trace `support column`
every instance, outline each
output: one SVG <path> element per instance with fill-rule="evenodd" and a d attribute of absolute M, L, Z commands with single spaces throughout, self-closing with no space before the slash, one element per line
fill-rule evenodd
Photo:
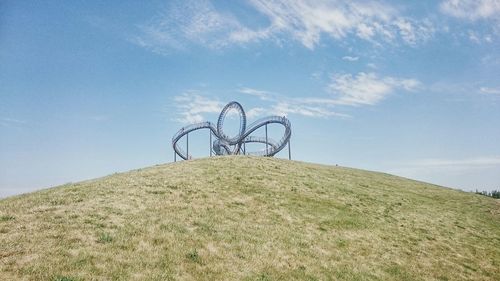
<path fill-rule="evenodd" d="M 187 155 L 186 154 L 187 159 L 185 160 L 189 160 L 189 133 L 187 133 L 186 136 L 186 153 Z"/>
<path fill-rule="evenodd" d="M 265 124 L 265 128 L 266 144 L 266 156 L 268 156 L 268 136 L 267 123 Z"/>
<path fill-rule="evenodd" d="M 212 157 L 212 132 L 209 128 L 209 133 L 210 135 L 209 140 L 210 138 L 209 145 L 210 153 L 210 157 Z"/>
<path fill-rule="evenodd" d="M 176 154 L 175 148 L 173 152 L 174 152 L 174 162 L 176 162 L 176 156 L 177 152 Z"/>
<path fill-rule="evenodd" d="M 244 142 L 243 145 L 243 155 L 246 155 L 246 142 Z"/>
<path fill-rule="evenodd" d="M 290 138 L 288 141 L 288 150 L 289 160 L 291 160 L 291 153 L 290 142 Z"/>

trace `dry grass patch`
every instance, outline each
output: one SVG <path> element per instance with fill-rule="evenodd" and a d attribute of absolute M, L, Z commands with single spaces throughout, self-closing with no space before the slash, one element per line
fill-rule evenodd
<path fill-rule="evenodd" d="M 234 157 L 217 157 L 157 166 L 0 200 L 0 280 L 314 280 L 495 280 L 500 274 L 500 204 L 493 199 L 379 173 L 275 159 L 274 158 Z"/>

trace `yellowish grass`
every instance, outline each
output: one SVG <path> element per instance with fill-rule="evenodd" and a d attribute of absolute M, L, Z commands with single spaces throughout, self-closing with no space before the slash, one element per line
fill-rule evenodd
<path fill-rule="evenodd" d="M 235 156 L 217 157 L 157 166 L 0 200 L 0 280 L 499 280 L 500 272 L 500 203 L 494 199 L 383 174 L 346 168 L 325 166 L 277 159 Z"/>

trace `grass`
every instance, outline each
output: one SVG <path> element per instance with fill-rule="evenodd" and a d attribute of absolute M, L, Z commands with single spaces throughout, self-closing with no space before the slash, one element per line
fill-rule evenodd
<path fill-rule="evenodd" d="M 191 261 L 195 263 L 201 264 L 201 259 L 196 249 L 195 249 L 191 251 L 187 254 L 187 258 Z"/>
<path fill-rule="evenodd" d="M 57 276 L 52 280 L 55 281 L 76 281 L 78 280 L 70 277 L 61 276 Z"/>
<path fill-rule="evenodd" d="M 233 156 L 210 158 L 157 166 L 45 190 L 0 200 L 0 280 L 497 280 L 500 275 L 500 204 L 498 200 L 380 173 L 267 158 Z"/>
<path fill-rule="evenodd" d="M 109 243 L 113 241 L 113 240 L 110 234 L 106 233 L 102 233 L 99 237 L 98 242 L 105 243 Z"/>
<path fill-rule="evenodd" d="M 16 219 L 15 218 L 15 217 L 8 215 L 3 215 L 1 216 L 0 217 L 0 222 L 2 222 L 12 220 Z"/>

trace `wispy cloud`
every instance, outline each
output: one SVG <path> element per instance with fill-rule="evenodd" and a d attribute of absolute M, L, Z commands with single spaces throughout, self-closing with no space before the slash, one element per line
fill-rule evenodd
<path fill-rule="evenodd" d="M 250 41 L 250 35 L 243 36 L 245 29 L 233 15 L 219 13 L 210 1 L 206 0 L 192 1 L 194 0 L 188 0 L 184 1 L 178 1 L 169 3 L 168 9 L 157 15 L 148 22 L 138 26 L 141 33 L 130 40 L 141 46 L 161 54 L 167 53 L 172 49 L 185 49 L 188 43 L 193 43 L 205 46 L 211 48 L 221 48 L 231 43 L 235 43 L 241 41 Z"/>
<path fill-rule="evenodd" d="M 500 157 L 480 157 L 461 159 L 442 159 L 438 158 L 422 159 L 404 163 L 398 163 L 396 168 L 387 170 L 388 172 L 411 177 L 419 177 L 427 174 L 450 173 L 448 172 L 462 173 L 480 170 L 500 168 Z"/>
<path fill-rule="evenodd" d="M 299 41 L 308 48 L 312 49 L 319 44 L 322 35 L 326 35 L 332 38 L 339 40 L 351 35 L 367 41 L 376 41 L 376 37 L 386 41 L 392 41 L 398 38 L 409 44 L 415 44 L 419 39 L 426 40 L 434 31 L 429 21 L 422 22 L 403 17 L 398 10 L 387 4 L 373 1 L 308 1 L 302 0 L 282 1 L 251 0 L 255 8 L 269 18 L 274 30 L 291 34 L 293 38 Z"/>
<path fill-rule="evenodd" d="M 265 113 L 266 110 L 262 107 L 254 107 L 247 111 L 246 112 L 246 116 L 251 119 L 254 118 L 261 116 Z"/>
<path fill-rule="evenodd" d="M 435 158 L 423 159 L 400 163 L 394 163 L 390 165 L 394 167 L 385 170 L 386 172 L 412 178 L 444 185 L 457 188 L 459 187 L 468 190 L 473 190 L 476 188 L 488 188 L 492 189 L 497 187 L 498 179 L 498 171 L 500 171 L 500 156 L 486 156 L 488 157 L 455 158 L 457 159 Z M 485 186 L 478 186 L 478 184 L 485 175 L 490 175 L 490 182 Z"/>
<path fill-rule="evenodd" d="M 461 38 L 466 39 L 476 44 L 483 44 L 487 45 L 498 41 L 498 38 L 500 34 L 500 0 L 443 0 L 439 7 L 442 13 L 461 21 L 461 24 L 457 24 L 451 25 L 452 34 Z M 466 31 L 463 27 L 467 27 Z"/>
<path fill-rule="evenodd" d="M 238 92 L 256 97 L 260 100 L 265 102 L 266 107 L 255 108 L 256 110 L 247 115 L 254 117 L 259 117 L 268 114 L 283 116 L 287 116 L 291 114 L 315 118 L 339 117 L 344 118 L 351 116 L 334 111 L 330 104 L 324 104 L 307 102 L 307 98 L 288 97 L 274 92 L 245 87 L 238 89 Z"/>
<path fill-rule="evenodd" d="M 342 57 L 343 60 L 354 62 L 354 61 L 358 61 L 359 57 L 347 56 Z"/>
<path fill-rule="evenodd" d="M 17 127 L 26 125 L 27 123 L 26 121 L 12 118 L 4 117 L 0 117 L 0 126 L 5 127 Z"/>
<path fill-rule="evenodd" d="M 500 0 L 446 0 L 441 3 L 440 8 L 443 13 L 450 15 L 454 17 L 461 18 L 473 21 L 481 19 L 498 19 L 500 16 Z"/>
<path fill-rule="evenodd" d="M 349 74 L 333 75 L 331 82 L 327 90 L 337 98 L 330 100 L 331 103 L 356 106 L 363 105 L 373 105 L 378 103 L 396 90 L 401 90 L 412 91 L 419 87 L 420 83 L 417 79 L 404 79 L 392 77 L 389 76 L 380 78 L 374 73 L 367 73 L 361 72 L 356 75 Z"/>
<path fill-rule="evenodd" d="M 252 119 L 269 115 L 287 116 L 291 114 L 315 118 L 339 117 L 344 118 L 349 117 L 349 115 L 340 113 L 333 111 L 330 107 L 321 105 L 304 103 L 303 100 L 295 98 L 289 98 L 279 94 L 267 91 L 248 88 L 240 88 L 238 92 L 250 95 L 264 101 L 263 106 L 253 107 L 245 111 L 247 118 Z M 224 103 L 215 98 L 209 96 L 195 90 L 189 90 L 173 98 L 177 116 L 174 120 L 184 124 L 191 124 L 206 121 L 206 113 L 220 113 L 224 105 Z"/>
<path fill-rule="evenodd" d="M 425 88 L 430 92 L 444 97 L 446 101 L 457 102 L 464 102 L 469 103 L 478 101 L 478 99 L 485 101 L 497 101 L 500 97 L 500 87 L 490 85 L 486 86 L 484 82 L 480 81 L 467 82 L 461 81 L 463 82 L 449 81 L 443 80 L 429 85 Z"/>
<path fill-rule="evenodd" d="M 275 93 L 263 90 L 259 90 L 251 88 L 245 87 L 244 87 L 237 90 L 238 92 L 253 96 L 257 97 L 262 100 L 270 100 L 272 97 L 276 95 Z"/>
<path fill-rule="evenodd" d="M 327 118 L 331 117 L 348 118 L 352 116 L 338 111 L 345 107 L 375 105 L 396 91 L 413 91 L 420 87 L 421 83 L 415 79 L 405 79 L 388 76 L 380 77 L 376 74 L 360 72 L 356 75 L 348 74 L 334 74 L 329 85 L 327 86 L 325 94 L 321 95 L 302 97 L 291 97 L 265 90 L 246 87 L 240 87 L 236 91 L 242 94 L 256 98 L 261 101 L 261 105 L 250 109 L 246 113 L 249 118 L 254 118 L 269 114 L 284 116 L 291 114 L 314 118 Z M 174 98 L 180 117 L 175 120 L 184 123 L 196 123 L 204 120 L 203 113 L 219 113 L 224 104 L 218 100 L 206 97 L 195 91 L 188 91 Z"/>
<path fill-rule="evenodd" d="M 131 40 L 137 44 L 158 53 L 167 53 L 172 49 L 183 49 L 190 43 L 197 44 L 216 49 L 236 44 L 238 45 L 266 40 L 270 40 L 281 43 L 289 38 L 300 43 L 307 48 L 314 49 L 320 42 L 322 37 L 326 36 L 337 40 L 341 40 L 349 36 L 375 43 L 400 41 L 409 45 L 415 45 L 428 39 L 434 34 L 435 30 L 430 20 L 417 20 L 403 16 L 396 8 L 384 3 L 373 1 L 356 1 L 352 2 L 320 0 L 316 1 L 294 0 L 277 0 L 273 1 L 255 0 L 249 0 L 249 4 L 257 12 L 266 17 L 269 24 L 263 27 L 257 28 L 246 26 L 232 13 L 218 11 L 210 1 L 206 0 L 195 1 L 188 0 L 171 2 L 167 10 L 160 13 L 147 23 L 139 25 L 140 34 Z"/>
<path fill-rule="evenodd" d="M 289 99 L 291 100 L 277 102 L 277 103 L 273 105 L 270 111 L 277 115 L 283 116 L 287 116 L 290 114 L 294 114 L 303 116 L 307 117 L 322 118 L 334 117 L 347 118 L 351 115 L 335 112 L 331 107 L 319 105 L 313 105 L 304 103 L 299 99 Z"/>
<path fill-rule="evenodd" d="M 287 116 L 291 114 L 299 115 L 307 117 L 320 118 L 324 118 L 332 116 L 343 117 L 348 117 L 348 115 L 335 112 L 327 106 L 315 104 L 308 104 L 303 102 L 303 99 L 299 98 L 293 98 L 282 95 L 281 94 L 263 90 L 246 87 L 237 90 L 238 92 L 255 97 L 264 102 L 266 106 L 252 109 L 247 113 L 247 117 L 258 117 L 263 116 L 266 114 L 270 114 L 282 116 Z"/>
<path fill-rule="evenodd" d="M 468 168 L 472 168 L 490 166 L 500 166 L 500 157 L 475 157 L 477 158 L 459 159 L 424 159 L 415 161 L 409 164 L 410 166 L 431 167 L 453 167 Z"/>
<path fill-rule="evenodd" d="M 480 87 L 479 91 L 481 92 L 479 93 L 490 95 L 500 95 L 500 88 L 481 87 Z"/>
<path fill-rule="evenodd" d="M 202 95 L 199 92 L 192 90 L 184 92 L 180 95 L 174 97 L 175 106 L 180 116 L 174 120 L 181 123 L 188 124 L 196 123 L 205 121 L 203 114 L 206 113 L 219 113 L 223 107 L 223 103 L 222 103 L 216 99 L 212 99 Z"/>
<path fill-rule="evenodd" d="M 412 46 L 416 46 L 420 43 L 429 40 L 433 36 L 436 31 L 434 25 L 427 18 L 421 21 L 417 21 L 400 17 L 393 22 L 394 25 L 397 26 L 399 34 L 405 43 Z"/>
<path fill-rule="evenodd" d="M 398 78 L 389 76 L 381 77 L 374 73 L 367 73 L 361 72 L 356 75 L 348 74 L 333 74 L 329 84 L 326 88 L 327 95 L 322 95 L 302 97 L 288 97 L 267 91 L 248 88 L 242 88 L 237 91 L 254 96 L 270 104 L 270 108 L 265 111 L 280 115 L 296 114 L 308 117 L 317 117 L 321 118 L 334 117 L 338 117 L 345 118 L 351 116 L 337 111 L 343 106 L 353 106 L 374 105 L 380 102 L 396 91 L 414 91 L 421 87 L 421 83 L 416 79 L 412 79 Z"/>
<path fill-rule="evenodd" d="M 471 30 L 468 31 L 468 36 L 469 40 L 475 43 L 480 43 L 481 41 L 480 37 L 475 31 Z"/>

